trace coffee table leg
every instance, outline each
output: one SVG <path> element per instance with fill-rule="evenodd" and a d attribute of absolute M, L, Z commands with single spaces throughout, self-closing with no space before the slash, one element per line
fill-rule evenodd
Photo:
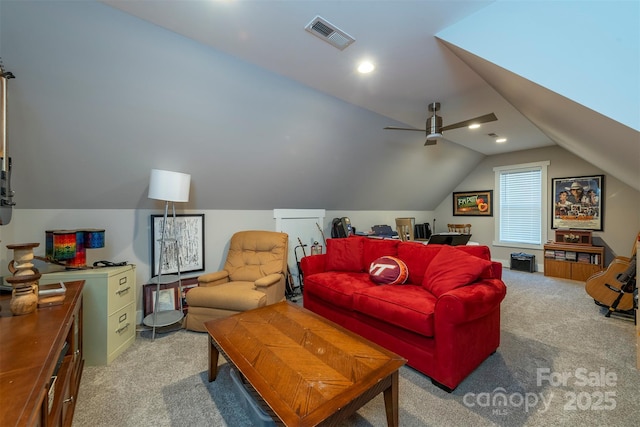
<path fill-rule="evenodd" d="M 210 382 L 215 380 L 217 376 L 218 364 L 219 351 L 214 344 L 213 338 L 209 337 L 209 360 L 208 377 L 208 381 Z"/>
<path fill-rule="evenodd" d="M 386 413 L 388 427 L 398 427 L 399 424 L 398 389 L 399 372 L 397 371 L 391 374 L 391 382 L 390 387 L 383 391 Z"/>

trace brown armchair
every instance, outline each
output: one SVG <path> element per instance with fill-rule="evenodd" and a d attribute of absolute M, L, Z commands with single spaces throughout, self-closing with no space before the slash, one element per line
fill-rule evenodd
<path fill-rule="evenodd" d="M 184 325 L 186 329 L 197 331 L 205 331 L 204 322 L 212 319 L 224 317 L 237 313 L 271 304 L 285 300 L 285 278 L 287 269 L 288 247 L 288 237 L 286 233 L 267 231 L 240 231 L 232 236 L 228 253 L 223 270 L 198 276 L 198 286 L 187 292 L 186 299 L 188 310 Z"/>

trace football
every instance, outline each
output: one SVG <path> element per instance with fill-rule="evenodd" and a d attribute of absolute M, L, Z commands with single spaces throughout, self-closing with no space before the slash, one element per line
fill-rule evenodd
<path fill-rule="evenodd" d="M 385 256 L 377 259 L 371 263 L 369 270 L 370 277 L 373 282 L 377 284 L 389 284 L 393 285 L 405 283 L 408 278 L 408 270 L 405 263 L 398 258 L 390 256 Z"/>

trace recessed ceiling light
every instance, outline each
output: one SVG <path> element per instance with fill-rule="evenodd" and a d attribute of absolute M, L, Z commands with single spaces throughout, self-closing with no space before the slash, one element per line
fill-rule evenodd
<path fill-rule="evenodd" d="M 359 65 L 357 69 L 360 73 L 364 74 L 372 72 L 375 68 L 375 67 L 371 62 L 367 61 L 362 61 Z"/>
<path fill-rule="evenodd" d="M 498 143 L 503 143 L 507 141 L 507 139 L 505 138 L 499 138 L 495 140 L 497 144 Z"/>
<path fill-rule="evenodd" d="M 470 129 L 476 129 L 480 127 L 482 125 L 478 124 L 475 123 L 470 125 L 467 127 Z"/>

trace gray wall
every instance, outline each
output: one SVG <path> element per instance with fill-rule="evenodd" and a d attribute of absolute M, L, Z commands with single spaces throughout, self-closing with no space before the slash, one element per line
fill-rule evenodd
<path fill-rule="evenodd" d="M 455 191 L 466 191 L 494 189 L 494 167 L 550 160 L 548 171 L 548 193 L 551 194 L 551 178 L 604 174 L 600 169 L 559 147 L 541 148 L 488 157 L 479 165 L 457 186 Z M 636 236 L 640 229 L 640 193 L 622 182 L 605 174 L 605 178 L 603 195 L 604 211 L 604 231 L 592 233 L 594 237 L 599 237 L 616 255 L 629 256 Z M 435 215 L 442 227 L 448 222 L 467 222 L 472 224 L 473 240 L 488 245 L 492 245 L 495 233 L 494 218 L 482 217 L 452 217 L 452 198 L 449 194 L 435 210 Z M 524 251 L 516 248 L 492 246 L 492 256 L 496 259 L 509 260 L 510 253 Z M 537 263 L 543 264 L 543 251 L 525 251 L 524 252 L 535 254 Z M 550 228 L 547 230 L 547 239 L 553 240 L 555 231 Z M 551 227 L 551 215 L 548 211 L 549 227 Z"/>
<path fill-rule="evenodd" d="M 17 76 L 8 87 L 9 156 L 13 157 L 15 200 L 21 209 L 151 209 L 156 205 L 145 196 L 151 168 L 189 172 L 192 176 L 191 197 L 187 209 L 240 209 L 309 208 L 383 210 L 394 209 L 419 210 L 433 208 L 484 156 L 457 144 L 441 144 L 426 150 L 412 132 L 387 132 L 382 127 L 401 124 L 334 98 L 95 1 L 0 2 L 0 49 L 4 65 Z M 438 177 L 439 185 L 424 193 L 424 184 Z M 404 191 L 397 191 L 400 181 Z"/>

